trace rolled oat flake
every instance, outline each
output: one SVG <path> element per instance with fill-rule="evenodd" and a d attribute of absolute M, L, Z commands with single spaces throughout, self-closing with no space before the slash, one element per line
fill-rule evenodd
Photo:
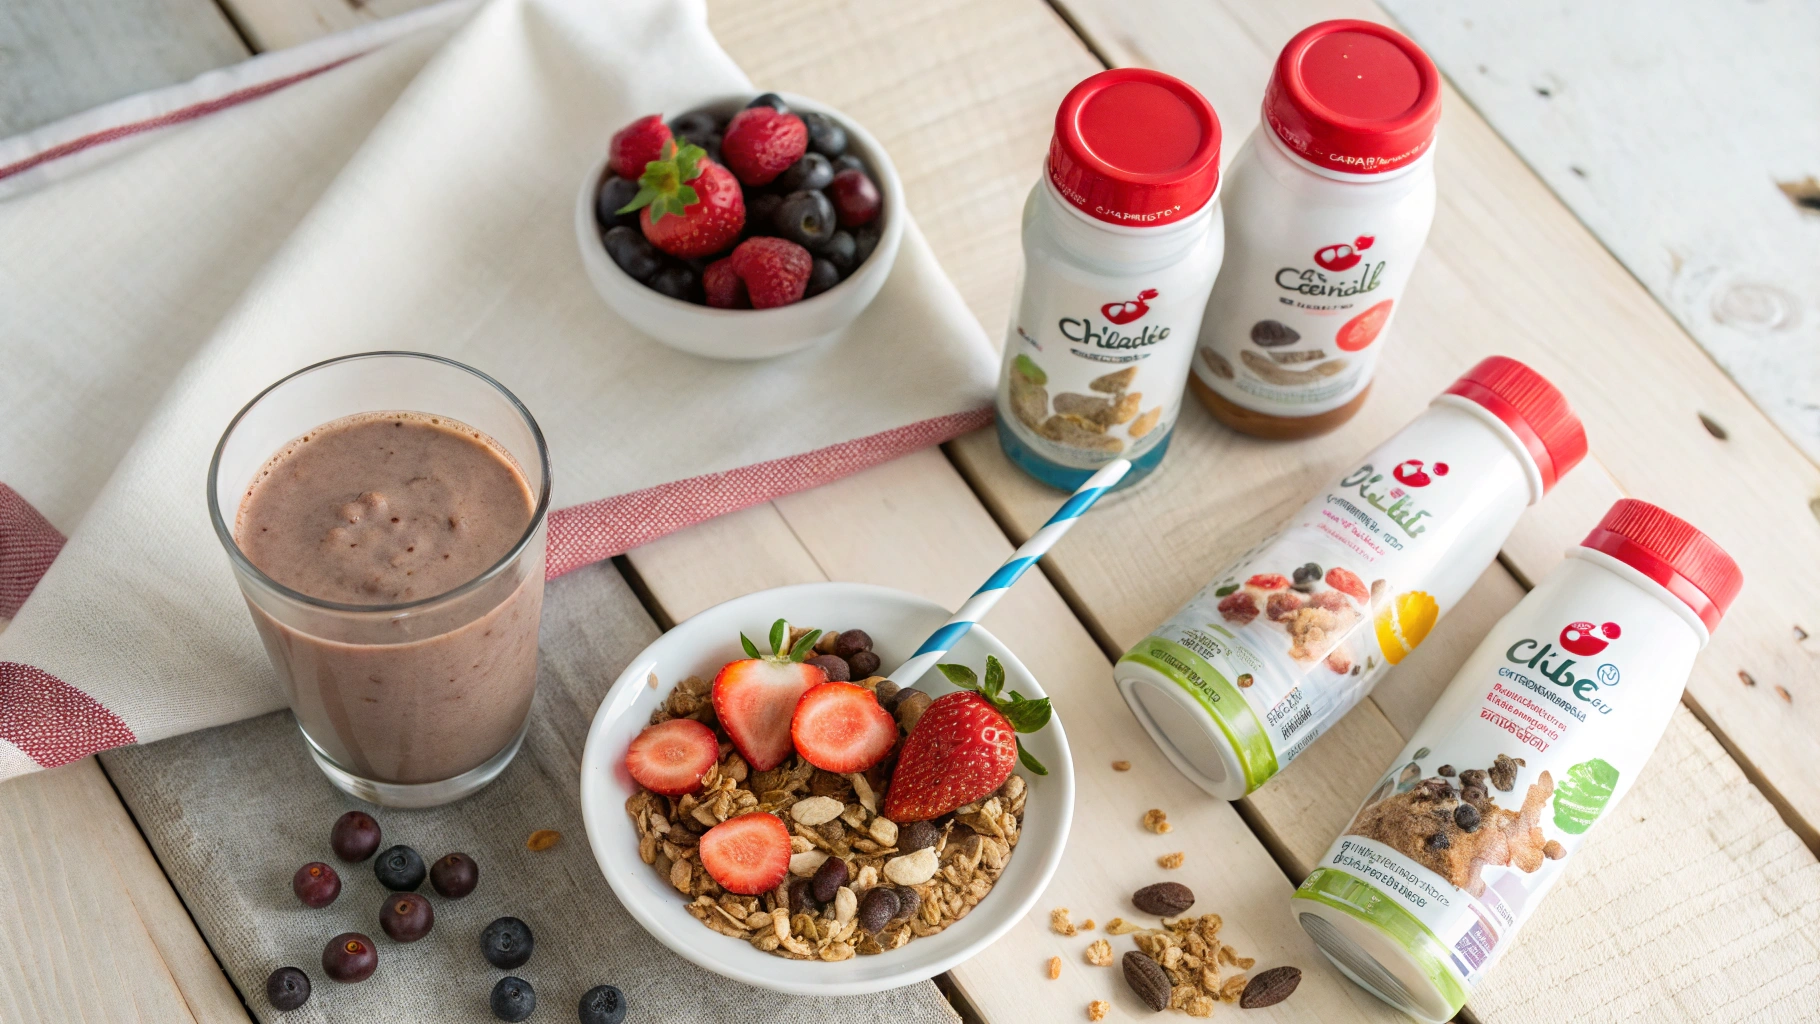
<path fill-rule="evenodd" d="M 1562 874 L 1592 826 L 1612 813 L 1667 728 L 1697 654 L 1743 585 L 1738 566 L 1717 544 L 1689 524 L 1645 501 L 1618 501 L 1584 542 L 1493 628 L 1461 669 L 1347 827 L 1292 898 L 1298 920 L 1328 958 L 1373 994 L 1423 1022 L 1452 1019 Z M 1481 766 L 1451 779 L 1435 770 L 1443 764 Z"/>
<path fill-rule="evenodd" d="M 1486 569 L 1525 508 L 1539 499 L 1587 453 L 1585 432 L 1559 390 L 1517 360 L 1493 355 L 1467 372 L 1404 429 L 1345 470 L 1300 510 L 1282 531 L 1253 548 L 1117 662 L 1114 679 L 1139 720 L 1176 767 L 1211 795 L 1234 800 L 1262 785 L 1363 698 L 1384 672 L 1410 654 Z"/>

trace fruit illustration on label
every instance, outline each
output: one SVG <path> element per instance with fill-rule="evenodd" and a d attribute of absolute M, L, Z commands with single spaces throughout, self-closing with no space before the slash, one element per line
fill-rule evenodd
<path fill-rule="evenodd" d="M 1047 374 L 1027 355 L 1019 354 L 1014 361 L 1015 370 L 1032 384 L 1039 386 L 1047 385 Z"/>
<path fill-rule="evenodd" d="M 1250 330 L 1249 335 L 1251 341 L 1260 347 L 1269 348 L 1291 345 L 1300 339 L 1299 333 L 1279 321 L 1273 320 L 1262 320 L 1255 323 Z"/>
<path fill-rule="evenodd" d="M 1575 765 L 1567 772 L 1554 797 L 1554 823 L 1561 831 L 1576 835 L 1583 834 L 1597 819 L 1612 796 L 1620 773 L 1614 766 L 1602 759 L 1595 758 Z"/>
<path fill-rule="evenodd" d="M 1370 248 L 1376 239 L 1372 236 L 1360 235 L 1350 244 L 1342 243 L 1323 247 L 1314 254 L 1314 260 L 1322 269 L 1332 272 L 1341 272 L 1350 269 L 1360 263 L 1362 259 L 1360 252 Z"/>
<path fill-rule="evenodd" d="M 1123 325 L 1139 319 L 1149 311 L 1147 300 L 1158 298 L 1158 292 L 1154 289 L 1143 289 L 1135 299 L 1105 304 L 1101 308 L 1102 315 L 1114 325 Z"/>
<path fill-rule="evenodd" d="M 1399 594 L 1379 611 L 1375 620 L 1376 637 L 1381 650 L 1390 664 L 1397 664 L 1417 647 L 1430 632 L 1438 618 L 1438 604 L 1432 596 L 1422 590 Z"/>
<path fill-rule="evenodd" d="M 1424 487 L 1432 483 L 1433 479 L 1425 468 L 1424 460 L 1412 459 L 1398 464 L 1393 470 L 1393 476 L 1399 483 L 1416 488 Z M 1445 476 L 1450 471 L 1447 463 L 1437 462 L 1431 468 L 1434 476 Z"/>
<path fill-rule="evenodd" d="M 1614 622 L 1607 622 L 1600 626 L 1584 621 L 1577 621 L 1565 626 L 1558 637 L 1562 648 L 1575 655 L 1588 657 L 1599 654 L 1608 646 L 1609 641 L 1617 639 L 1621 634 L 1620 626 Z"/>
<path fill-rule="evenodd" d="M 1381 332 L 1390 315 L 1394 301 L 1387 299 L 1372 306 L 1345 323 L 1336 334 L 1335 343 L 1340 350 L 1348 352 L 1357 352 L 1369 347 Z"/>

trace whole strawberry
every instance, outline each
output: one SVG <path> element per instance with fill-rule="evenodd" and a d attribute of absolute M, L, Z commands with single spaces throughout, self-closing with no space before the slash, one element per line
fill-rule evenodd
<path fill-rule="evenodd" d="M 641 177 L 648 163 L 661 157 L 664 144 L 672 140 L 672 133 L 660 116 L 654 114 L 638 119 L 612 136 L 609 148 L 609 169 L 619 177 L 635 181 Z"/>
<path fill-rule="evenodd" d="M 673 140 L 665 142 L 659 158 L 648 162 L 639 178 L 639 192 L 619 213 L 641 210 L 640 225 L 645 238 L 665 253 L 684 258 L 709 256 L 727 249 L 738 237 L 745 223 L 745 204 L 739 184 L 726 169 L 706 159 L 704 150 L 689 143 L 678 146 Z"/>
<path fill-rule="evenodd" d="M 932 819 L 990 794 L 1002 786 L 1019 760 L 1034 774 L 1047 775 L 1046 769 L 1022 748 L 1015 733 L 1040 730 L 1052 715 L 1048 698 L 1030 700 L 1013 691 L 1008 699 L 999 697 L 1005 680 L 1002 666 L 989 655 L 983 684 L 964 665 L 938 665 L 950 681 L 964 690 L 946 695 L 931 703 L 904 742 L 887 793 L 883 815 L 899 824 Z"/>
<path fill-rule="evenodd" d="M 765 236 L 755 236 L 740 243 L 729 257 L 732 269 L 745 284 L 751 305 L 756 310 L 792 304 L 803 298 L 815 262 L 808 250 L 788 240 Z"/>
<path fill-rule="evenodd" d="M 780 112 L 768 105 L 743 109 L 731 119 L 723 135 L 721 146 L 722 158 L 743 184 L 756 187 L 769 184 L 804 155 L 808 144 L 808 130 L 802 120 L 794 114 Z"/>

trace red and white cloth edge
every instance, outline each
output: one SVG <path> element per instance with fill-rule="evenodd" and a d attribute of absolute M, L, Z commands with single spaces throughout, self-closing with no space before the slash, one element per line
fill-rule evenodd
<path fill-rule="evenodd" d="M 273 96 L 302 83 L 330 75 L 394 41 L 466 18 L 479 6 L 474 0 L 450 0 L 434 7 L 207 75 L 184 85 L 108 105 L 21 137 L 0 142 L 0 199 L 53 187 L 143 146 L 156 146 L 164 132 Z M 821 484 L 990 424 L 989 379 L 975 382 L 961 408 L 749 465 L 688 476 L 561 508 L 550 519 L 549 575 L 556 576 L 712 517 Z M 92 695 L 89 680 L 67 681 L 29 661 L 0 659 L 0 779 L 39 768 L 54 767 L 104 749 L 227 721 L 265 707 L 238 707 L 226 717 L 194 716 L 135 730 L 124 715 Z M 0 622 L 18 615 L 66 542 L 61 531 L 20 494 L 0 480 Z M 932 264 L 912 224 L 905 250 Z M 984 337 L 967 337 L 965 343 L 985 345 Z M 947 296 L 959 300 L 946 280 Z"/>

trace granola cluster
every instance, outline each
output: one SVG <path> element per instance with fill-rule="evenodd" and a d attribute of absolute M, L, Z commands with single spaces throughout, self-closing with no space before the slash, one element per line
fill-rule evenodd
<path fill-rule="evenodd" d="M 699 793 L 669 798 L 642 789 L 625 803 L 639 835 L 639 855 L 691 901 L 686 910 L 709 928 L 785 959 L 839 961 L 899 948 L 916 938 L 936 934 L 972 911 L 1002 874 L 1019 840 L 1027 790 L 1024 779 L 1013 773 L 997 792 L 929 823 L 896 823 L 878 813 L 890 778 L 886 770 L 841 775 L 819 770 L 798 755 L 771 771 L 752 772 L 715 721 L 708 682 L 692 676 L 679 683 L 652 717 L 652 724 L 674 717 L 691 717 L 717 730 L 721 759 L 704 775 Z M 753 811 L 777 814 L 791 830 L 790 876 L 772 892 L 748 897 L 726 892 L 702 868 L 697 851 L 702 834 L 727 819 Z M 830 857 L 845 861 L 847 883 L 818 911 L 800 892 Z M 890 888 L 896 912 L 875 929 L 860 908 L 870 891 Z M 859 683 L 875 689 L 883 680 L 875 677 Z"/>
<path fill-rule="evenodd" d="M 1233 947 L 1219 942 L 1222 918 L 1217 914 L 1206 914 L 1198 917 L 1183 917 L 1172 921 L 1164 920 L 1160 929 L 1141 929 L 1132 933 L 1138 949 L 1161 965 L 1172 983 L 1167 1007 L 1185 1012 L 1192 1017 L 1211 1017 L 1216 1002 L 1237 1003 L 1249 982 L 1245 972 L 1255 966 L 1255 958 L 1239 956 Z M 1237 973 L 1222 975 L 1221 967 L 1232 967 Z"/>

